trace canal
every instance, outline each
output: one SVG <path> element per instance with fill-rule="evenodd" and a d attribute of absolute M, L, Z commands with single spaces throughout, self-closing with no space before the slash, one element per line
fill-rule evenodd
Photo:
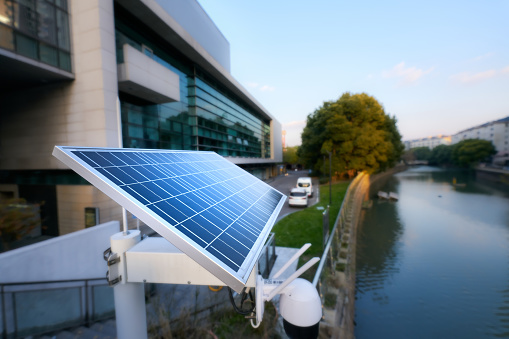
<path fill-rule="evenodd" d="M 369 197 L 374 200 L 371 209 L 364 210 L 358 228 L 356 264 L 355 338 L 509 338 L 509 186 L 476 181 L 474 174 L 427 167 L 419 167 L 402 172 L 372 186 Z M 400 200 L 396 202 L 380 201 L 375 196 L 379 190 L 398 193 Z M 454 178 L 458 184 L 465 184 L 456 187 L 452 185 Z"/>

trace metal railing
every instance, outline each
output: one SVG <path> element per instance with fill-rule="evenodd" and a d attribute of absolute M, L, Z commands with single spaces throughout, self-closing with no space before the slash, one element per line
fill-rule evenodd
<path fill-rule="evenodd" d="M 275 234 L 271 232 L 265 244 L 258 261 L 258 269 L 259 273 L 264 279 L 268 278 L 276 260 L 277 256 L 275 252 Z"/>
<path fill-rule="evenodd" d="M 329 294 L 334 294 L 337 289 L 337 285 L 334 281 L 334 277 L 337 271 L 341 271 L 346 272 L 346 267 L 350 254 L 348 250 L 350 239 L 350 231 L 349 227 L 354 219 L 354 203 L 361 200 L 365 185 L 369 185 L 365 179 L 369 178 L 365 173 L 359 173 L 350 184 L 346 192 L 334 225 L 324 249 L 324 251 L 312 283 L 319 290 L 322 300 L 322 304 L 326 307 L 329 301 L 328 298 L 334 299 Z"/>
<path fill-rule="evenodd" d="M 82 325 L 88 325 L 96 321 L 114 317 L 114 311 L 113 290 L 108 285 L 105 278 L 95 278 L 93 279 L 7 283 L 0 284 L 1 320 L 0 332 L 3 339 L 12 338 L 17 338 L 51 332 Z"/>
<path fill-rule="evenodd" d="M 105 278 L 94 278 L 92 279 L 25 282 L 7 283 L 0 283 L 0 335 L 1 339 L 19 338 L 53 332 L 73 327 L 90 324 L 97 321 L 113 317 L 115 313 L 113 294 L 113 289 L 109 287 Z M 259 272 L 264 278 L 268 278 L 276 260 L 275 233 L 270 233 L 259 258 Z"/>

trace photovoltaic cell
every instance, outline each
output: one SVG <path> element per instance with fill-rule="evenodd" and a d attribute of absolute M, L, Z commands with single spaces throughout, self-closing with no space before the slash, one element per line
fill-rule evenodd
<path fill-rule="evenodd" d="M 159 233 L 222 280 L 236 289 L 247 280 L 286 197 L 252 175 L 213 152 L 125 149 L 83 148 L 56 146 L 54 155 Z"/>

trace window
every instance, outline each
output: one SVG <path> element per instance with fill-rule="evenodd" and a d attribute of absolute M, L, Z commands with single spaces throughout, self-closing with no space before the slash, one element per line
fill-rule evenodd
<path fill-rule="evenodd" d="M 0 1 L 0 23 L 7 25 L 12 26 L 13 18 L 13 5 L 12 1 L 7 0 L 5 1 Z"/>
<path fill-rule="evenodd" d="M 59 68 L 71 72 L 70 47 L 69 22 L 67 12 L 67 0 L 59 0 L 55 1 L 43 0 L 0 0 L 0 48 L 12 50 L 19 54 Z"/>
<path fill-rule="evenodd" d="M 4 48 L 6 49 L 13 50 L 14 48 L 14 38 L 13 31 L 11 28 L 0 25 L 0 48 Z"/>
<path fill-rule="evenodd" d="M 57 30 L 56 22 L 56 18 L 55 7 L 49 4 L 43 0 L 37 0 L 37 14 L 38 20 L 37 27 L 38 37 L 39 39 L 53 45 L 57 45 L 57 39 L 56 28 Z"/>

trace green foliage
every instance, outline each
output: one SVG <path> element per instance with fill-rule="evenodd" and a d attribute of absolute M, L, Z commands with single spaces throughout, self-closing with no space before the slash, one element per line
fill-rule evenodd
<path fill-rule="evenodd" d="M 448 165 L 453 163 L 452 158 L 452 147 L 447 145 L 440 145 L 436 147 L 431 151 L 431 155 L 429 159 L 430 164 L 437 165 Z"/>
<path fill-rule="evenodd" d="M 148 318 L 148 339 L 175 338 L 197 339 L 240 338 L 275 338 L 281 338 L 277 328 L 278 322 L 278 313 L 275 306 L 272 302 L 265 304 L 265 311 L 262 322 L 258 328 L 254 329 L 245 317 L 235 312 L 230 304 L 224 306 L 218 305 L 210 310 L 202 310 L 198 313 L 191 313 L 186 309 L 175 309 L 176 305 L 172 296 L 169 303 L 160 303 L 155 299 L 151 301 L 152 304 L 153 316 Z M 171 317 L 172 312 L 179 313 L 178 317 Z M 204 311 L 209 311 L 209 315 L 204 315 Z M 219 293 L 224 293 L 226 298 L 226 291 Z M 194 303 L 198 305 L 198 299 Z"/>
<path fill-rule="evenodd" d="M 39 209 L 40 205 L 28 205 L 24 199 L 6 199 L 0 201 L 0 237 L 4 250 L 8 250 L 10 242 L 21 239 L 30 233 L 36 226 L 40 224 Z"/>
<path fill-rule="evenodd" d="M 285 151 L 284 149 L 283 156 L 283 162 L 287 164 L 295 165 L 298 164 L 299 160 L 297 153 L 299 147 L 297 146 L 293 146 L 295 147 L 287 147 Z"/>
<path fill-rule="evenodd" d="M 396 126 L 396 118 L 386 115 L 382 106 L 376 99 L 364 93 L 356 94 L 345 93 L 335 102 L 326 102 L 313 113 L 307 116 L 307 124 L 302 133 L 302 144 L 298 151 L 298 155 L 306 166 L 322 173 L 324 168 L 328 168 L 328 157 L 325 157 L 326 167 L 324 167 L 324 156 L 332 151 L 332 173 L 341 174 L 348 173 L 352 176 L 355 172 L 365 170 L 370 173 L 392 166 L 400 158 L 403 148 L 400 135 Z"/>
<path fill-rule="evenodd" d="M 431 155 L 429 158 L 430 164 L 441 166 L 448 165 L 463 167 L 475 166 L 479 162 L 486 160 L 490 160 L 488 158 L 496 153 L 495 147 L 493 145 L 490 141 L 475 139 L 467 139 L 453 145 L 448 146 L 446 145 L 440 145 L 436 147 L 431 151 Z"/>
<path fill-rule="evenodd" d="M 412 152 L 415 157 L 416 160 L 430 160 L 431 154 L 432 154 L 431 150 L 427 147 L 418 147 L 411 149 Z"/>
<path fill-rule="evenodd" d="M 322 227 L 322 215 L 324 210 L 317 210 L 318 205 L 326 208 L 329 201 L 329 185 L 320 186 L 320 203 L 289 215 L 282 219 L 274 226 L 272 231 L 275 233 L 275 241 L 277 246 L 299 248 L 306 243 L 311 243 L 312 245 L 301 258 L 302 262 L 316 256 L 321 257 L 322 253 L 323 232 Z M 347 189 L 350 182 L 341 182 L 332 185 L 332 204 L 330 208 L 329 222 L 330 229 L 332 229 L 338 214 L 342 202 Z M 316 265 L 304 273 L 303 278 L 313 280 Z"/>
<path fill-rule="evenodd" d="M 404 151 L 403 156 L 402 154 L 401 159 L 408 163 L 409 162 L 417 160 L 414 154 L 411 149 L 408 150 Z"/>
<path fill-rule="evenodd" d="M 454 163 L 462 167 L 474 166 L 479 162 L 485 160 L 496 153 L 495 147 L 493 145 L 491 141 L 474 139 L 467 139 L 453 145 L 452 154 L 452 158 Z"/>
<path fill-rule="evenodd" d="M 402 138 L 397 127 L 397 119 L 393 116 L 387 116 L 385 125 L 385 129 L 387 133 L 390 143 L 389 145 L 390 147 L 388 155 L 388 161 L 381 164 L 381 169 L 384 170 L 391 167 L 395 166 L 400 159 L 404 151 L 405 147 L 401 140 Z"/>

